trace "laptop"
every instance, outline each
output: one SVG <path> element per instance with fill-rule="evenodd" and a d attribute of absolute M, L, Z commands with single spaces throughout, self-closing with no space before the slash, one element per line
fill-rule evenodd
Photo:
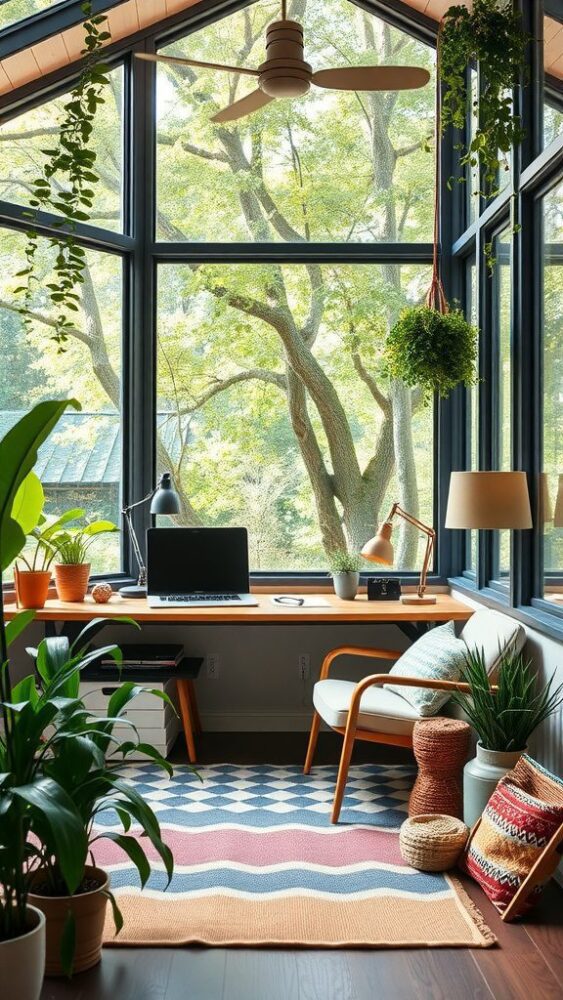
<path fill-rule="evenodd" d="M 151 528 L 147 530 L 147 600 L 150 607 L 190 607 L 257 606 L 258 602 L 249 592 L 248 537 L 246 528 Z"/>

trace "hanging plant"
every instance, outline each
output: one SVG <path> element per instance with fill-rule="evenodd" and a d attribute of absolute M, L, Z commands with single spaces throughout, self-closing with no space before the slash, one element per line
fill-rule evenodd
<path fill-rule="evenodd" d="M 39 280 L 35 274 L 39 237 L 33 226 L 41 212 L 51 212 L 63 218 L 54 226 L 61 229 L 61 234 L 50 238 L 49 242 L 55 249 L 54 273 L 46 287 L 55 313 L 54 340 L 62 347 L 73 324 L 68 314 L 78 312 L 78 286 L 82 283 L 85 264 L 85 251 L 75 240 L 73 235 L 77 222 L 88 222 L 94 198 L 94 187 L 99 179 L 95 169 L 96 153 L 90 145 L 97 110 L 104 101 L 103 90 L 109 82 L 106 66 L 99 61 L 99 51 L 112 35 L 104 28 L 108 19 L 102 15 L 92 15 L 92 2 L 84 2 L 81 8 L 84 14 L 84 63 L 80 77 L 65 104 L 56 146 L 41 150 L 46 158 L 40 175 L 32 182 L 32 196 L 29 203 L 31 209 L 24 213 L 33 223 L 26 234 L 27 240 L 25 250 L 26 266 L 16 275 L 27 280 L 14 291 L 24 296 L 24 304 L 20 311 L 27 325 L 31 324 L 30 309 L 34 283 Z"/>
<path fill-rule="evenodd" d="M 475 0 L 471 10 L 462 5 L 450 7 L 444 16 L 439 35 L 439 77 L 446 87 L 442 105 L 441 133 L 451 126 L 460 130 L 464 130 L 468 105 L 467 68 L 478 63 L 482 81 L 475 135 L 469 144 L 459 144 L 461 166 L 481 168 L 483 189 L 480 193 L 487 198 L 495 196 L 499 189 L 498 177 L 500 166 L 499 153 L 508 154 L 512 148 L 522 142 L 524 135 L 520 116 L 514 113 L 512 105 L 512 90 L 517 84 L 525 62 L 526 48 L 529 38 L 523 30 L 520 12 L 513 9 L 512 0 Z"/>
<path fill-rule="evenodd" d="M 384 357 L 387 373 L 390 377 L 402 380 L 409 387 L 421 386 L 425 404 L 430 403 L 434 393 L 438 393 L 440 397 L 447 397 L 453 388 L 461 383 L 469 387 L 477 382 L 476 366 L 478 345 L 478 331 L 469 323 L 458 309 L 442 313 L 426 305 L 405 309 L 388 335 Z"/>
<path fill-rule="evenodd" d="M 438 44 L 436 85 L 435 121 L 433 251 L 432 276 L 424 305 L 410 307 L 403 310 L 387 337 L 383 357 L 385 371 L 388 377 L 400 380 L 409 387 L 421 387 L 425 406 L 430 403 L 435 393 L 444 398 L 460 383 L 468 387 L 477 383 L 478 330 L 470 324 L 459 309 L 450 311 L 443 287 L 440 264 L 440 235 L 439 231 L 441 178 L 440 161 L 441 111 L 440 64 L 441 48 Z"/>

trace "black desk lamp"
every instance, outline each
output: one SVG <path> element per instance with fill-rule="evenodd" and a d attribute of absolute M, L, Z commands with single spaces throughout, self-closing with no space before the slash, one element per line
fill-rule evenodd
<path fill-rule="evenodd" d="M 170 473 L 163 473 L 156 488 L 141 500 L 121 509 L 128 529 L 133 550 L 139 568 L 137 585 L 122 587 L 119 592 L 123 597 L 146 597 L 146 569 L 132 521 L 131 510 L 151 500 L 150 511 L 151 515 L 167 515 L 179 513 L 180 509 L 179 497 L 173 486 Z"/>

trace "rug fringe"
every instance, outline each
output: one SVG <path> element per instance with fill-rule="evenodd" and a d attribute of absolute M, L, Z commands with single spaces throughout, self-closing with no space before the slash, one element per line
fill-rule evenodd
<path fill-rule="evenodd" d="M 458 876 L 448 875 L 453 888 L 484 940 L 483 947 L 491 947 L 497 944 L 498 940 L 487 924 L 477 904 L 472 900 Z"/>

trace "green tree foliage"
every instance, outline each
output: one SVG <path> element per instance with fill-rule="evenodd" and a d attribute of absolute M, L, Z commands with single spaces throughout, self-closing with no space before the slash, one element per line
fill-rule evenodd
<path fill-rule="evenodd" d="M 242 265 L 161 265 L 158 275 L 159 403 L 158 466 L 173 471 L 182 495 L 182 523 L 247 523 L 252 529 L 252 565 L 261 569 L 319 567 L 334 549 L 360 546 L 392 499 L 429 521 L 432 517 L 431 412 L 422 409 L 420 393 L 383 376 L 381 355 L 386 333 L 405 305 L 420 302 L 429 280 L 429 269 L 412 265 L 285 265 L 259 263 Z M 160 240 L 255 243 L 321 241 L 345 244 L 353 242 L 407 242 L 432 239 L 432 160 L 424 148 L 433 132 L 433 86 L 405 93 L 349 94 L 316 90 L 302 100 L 277 102 L 248 119 L 220 127 L 210 124 L 211 113 L 247 92 L 247 78 L 165 65 L 158 68 L 158 194 L 157 235 Z M 114 258 L 89 253 L 79 315 L 70 335 L 67 356 L 55 362 L 44 341 L 52 316 L 40 285 L 35 292 L 32 363 L 56 393 L 71 384 L 87 410 L 119 412 L 119 285 Z M 365 63 L 401 63 L 433 67 L 433 51 L 344 0 L 293 0 L 288 13 L 304 23 L 307 59 L 316 67 Z M 264 28 L 278 13 L 277 5 L 260 2 L 169 46 L 165 52 L 256 67 L 264 57 Z M 4 126 L 0 132 L 1 197 L 24 200 L 26 177 L 35 176 L 37 162 L 46 131 L 57 126 L 53 102 Z M 120 96 L 116 84 L 96 123 L 101 181 L 94 208 L 96 224 L 112 229 L 121 227 Z M 418 541 L 413 530 L 400 528 L 397 567 L 415 566 Z M 5 280 L 2 303 L 10 308 L 9 282 Z"/>

